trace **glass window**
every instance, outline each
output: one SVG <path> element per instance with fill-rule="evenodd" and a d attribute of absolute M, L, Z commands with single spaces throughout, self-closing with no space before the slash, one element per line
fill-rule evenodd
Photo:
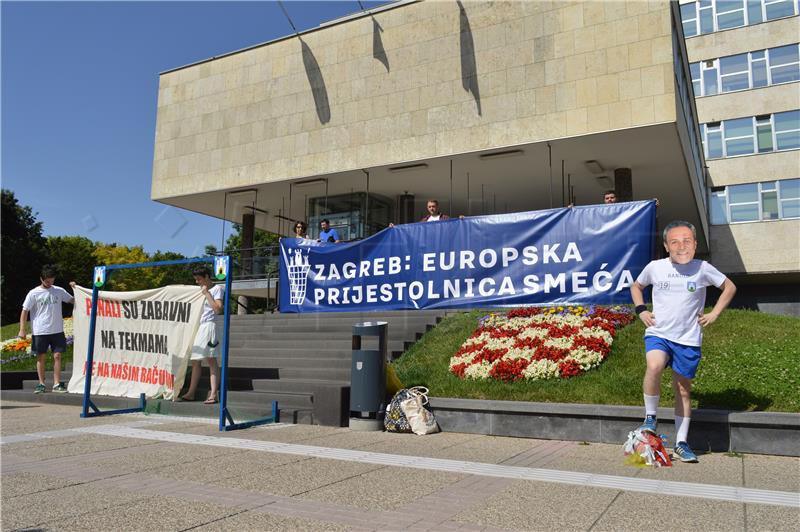
<path fill-rule="evenodd" d="M 689 37 L 697 35 L 697 23 L 696 2 L 691 2 L 693 3 L 684 4 L 680 6 L 681 17 L 683 26 L 684 36 Z"/>
<path fill-rule="evenodd" d="M 800 148 L 800 110 L 778 113 L 774 114 L 776 150 L 783 150 Z"/>
<path fill-rule="evenodd" d="M 761 0 L 747 0 L 747 4 L 748 22 L 750 25 L 759 23 L 763 21 L 762 13 Z"/>
<path fill-rule="evenodd" d="M 700 67 L 700 63 L 690 63 L 690 71 L 692 79 L 692 83 L 695 97 L 702 96 Z"/>
<path fill-rule="evenodd" d="M 795 14 L 795 0 L 765 0 L 766 20 L 773 20 L 779 18 L 790 16 Z"/>
<path fill-rule="evenodd" d="M 707 96 L 717 94 L 718 90 L 718 74 L 716 66 L 716 61 L 708 61 L 704 63 L 702 77 L 703 75 L 703 95 Z"/>
<path fill-rule="evenodd" d="M 728 224 L 726 195 L 724 187 L 722 191 L 716 191 L 712 190 L 710 203 L 711 205 L 711 223 L 715 225 Z"/>
<path fill-rule="evenodd" d="M 751 184 L 747 184 L 731 186 L 728 187 L 729 201 L 731 205 L 742 203 L 758 203 L 758 183 L 753 183 Z"/>
<path fill-rule="evenodd" d="M 767 116 L 763 118 L 756 118 L 756 129 L 758 148 L 758 152 L 761 153 L 769 152 L 773 151 L 773 146 L 772 127 L 770 117 Z"/>
<path fill-rule="evenodd" d="M 792 45 L 769 49 L 770 76 L 773 84 L 795 81 L 800 79 L 800 60 L 797 43 Z"/>
<path fill-rule="evenodd" d="M 745 25 L 744 5 L 742 0 L 718 0 L 716 4 L 717 12 L 717 26 L 719 30 L 728 29 Z"/>
<path fill-rule="evenodd" d="M 753 123 L 753 119 L 749 117 L 739 119 L 727 120 L 723 122 L 726 153 L 727 156 L 734 156 L 754 153 Z"/>
<path fill-rule="evenodd" d="M 700 34 L 712 33 L 714 31 L 713 8 L 710 2 L 701 2 L 699 11 L 700 27 Z"/>
<path fill-rule="evenodd" d="M 800 179 L 789 179 L 780 181 L 780 190 L 782 199 L 800 199 Z"/>
<path fill-rule="evenodd" d="M 761 200 L 762 220 L 774 220 L 779 219 L 778 194 L 774 182 L 761 184 Z"/>
<path fill-rule="evenodd" d="M 707 158 L 711 159 L 723 157 L 722 136 L 721 128 L 718 122 L 715 126 L 707 125 L 705 129 L 706 133 L 706 140 Z"/>
<path fill-rule="evenodd" d="M 796 218 L 800 217 L 800 179 L 784 180 L 779 182 L 780 199 L 782 215 L 782 218 Z"/>
<path fill-rule="evenodd" d="M 767 86 L 769 82 L 768 78 L 766 62 L 765 51 L 759 51 L 751 52 L 751 62 L 752 84 L 754 88 Z"/>
<path fill-rule="evenodd" d="M 748 53 L 720 58 L 720 64 L 721 84 L 722 92 L 727 92 L 748 89 L 750 84 L 749 79 Z"/>
<path fill-rule="evenodd" d="M 752 204 L 730 205 L 730 222 L 739 222 L 756 221 L 759 219 L 758 210 L 758 203 L 752 203 Z"/>

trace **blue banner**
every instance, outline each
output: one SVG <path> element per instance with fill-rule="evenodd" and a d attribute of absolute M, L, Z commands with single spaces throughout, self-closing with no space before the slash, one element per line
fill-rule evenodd
<path fill-rule="evenodd" d="M 629 288 L 635 278 L 652 257 L 655 232 L 655 201 L 633 202 L 476 217 L 400 225 L 386 229 L 362 241 L 336 244 L 291 238 L 281 238 L 280 312 L 322 312 L 392 310 L 557 304 L 607 304 L 631 302 Z"/>

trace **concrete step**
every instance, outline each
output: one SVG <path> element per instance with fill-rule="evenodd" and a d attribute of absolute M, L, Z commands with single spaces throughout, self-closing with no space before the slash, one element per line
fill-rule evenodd
<path fill-rule="evenodd" d="M 301 346 L 311 351 L 334 348 L 351 348 L 352 343 L 350 338 L 342 339 L 335 339 L 327 338 L 325 334 L 318 335 L 309 335 L 305 340 L 289 339 L 283 339 L 280 335 L 276 335 L 272 338 L 268 339 L 250 339 L 242 341 L 236 341 L 232 339 L 229 345 L 229 353 L 236 349 L 248 349 L 268 347 L 273 348 L 296 348 Z M 403 349 L 405 344 L 402 340 L 391 340 L 387 342 L 388 351 L 394 351 Z M 368 346 L 368 341 L 363 343 Z"/>
<path fill-rule="evenodd" d="M 283 325 L 266 325 L 262 326 L 254 325 L 231 327 L 230 330 L 231 337 L 238 334 L 247 333 L 259 333 L 272 334 L 322 332 L 330 333 L 343 332 L 352 335 L 352 328 L 349 326 L 344 326 L 322 322 L 317 324 L 311 323 L 295 323 Z M 435 326 L 433 322 L 419 322 L 421 323 L 409 324 L 393 327 L 398 329 L 403 330 L 423 333 Z"/>
<path fill-rule="evenodd" d="M 302 390 L 310 390 L 314 388 L 322 386 L 339 387 L 350 387 L 350 380 L 343 380 L 321 379 L 297 379 L 285 378 L 283 379 L 254 379 L 252 384 L 253 386 L 253 391 L 278 393 L 283 392 L 295 392 L 299 393 Z"/>
<path fill-rule="evenodd" d="M 274 347 L 266 346 L 255 348 L 243 348 L 229 349 L 229 362 L 239 357 L 259 357 L 266 358 L 275 357 L 284 358 L 325 357 L 347 359 L 352 358 L 352 348 L 348 347 L 336 347 L 308 349 L 299 344 L 294 347 Z"/>
<path fill-rule="evenodd" d="M 318 368 L 322 369 L 329 368 L 339 368 L 350 367 L 351 363 L 350 357 L 315 357 L 311 356 L 305 357 L 272 357 L 258 356 L 238 357 L 230 361 L 230 365 L 234 363 L 243 367 L 254 368 Z M 275 378 L 270 375 L 264 378 Z"/>

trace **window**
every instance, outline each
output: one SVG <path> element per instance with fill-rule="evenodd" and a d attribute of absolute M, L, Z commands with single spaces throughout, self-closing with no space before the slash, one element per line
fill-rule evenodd
<path fill-rule="evenodd" d="M 751 52 L 750 56 L 751 60 L 752 86 L 754 88 L 763 87 L 769 84 L 765 51 L 759 51 Z"/>
<path fill-rule="evenodd" d="M 749 63 L 749 53 L 725 57 L 719 60 L 720 68 L 721 92 L 728 92 L 747 89 L 750 88 Z"/>
<path fill-rule="evenodd" d="M 697 25 L 697 5 L 695 1 L 691 3 L 680 5 L 681 16 L 684 34 L 685 37 L 690 37 L 698 34 Z"/>
<path fill-rule="evenodd" d="M 745 21 L 744 0 L 717 0 L 716 4 L 717 20 L 717 27 L 719 30 L 728 29 L 745 25 Z"/>
<path fill-rule="evenodd" d="M 796 111 L 791 111 L 774 114 L 776 149 L 780 150 L 795 149 L 800 148 L 800 110 Z"/>
<path fill-rule="evenodd" d="M 795 0 L 765 0 L 764 2 L 766 17 L 767 21 L 790 16 L 795 15 Z"/>
<path fill-rule="evenodd" d="M 712 159 L 795 149 L 800 149 L 800 109 L 771 115 L 763 115 L 726 120 L 701 125 L 702 138 L 706 159 Z"/>
<path fill-rule="evenodd" d="M 751 52 L 693 63 L 690 66 L 696 96 L 707 96 L 791 82 L 800 81 L 800 44 L 791 44 L 785 46 Z"/>
<path fill-rule="evenodd" d="M 782 218 L 800 218 L 800 179 L 791 179 L 791 180 L 778 181 L 780 193 L 780 209 Z"/>
<path fill-rule="evenodd" d="M 793 179 L 711 188 L 710 193 L 711 224 L 720 225 L 731 223 L 766 221 L 784 219 L 800 218 L 800 178 Z"/>
<path fill-rule="evenodd" d="M 679 7 L 685 38 L 759 23 L 792 16 L 798 14 L 798 0 L 700 0 L 693 2 L 684 3 Z"/>
<path fill-rule="evenodd" d="M 800 47 L 796 44 L 769 49 L 769 65 L 771 83 L 776 84 L 797 81 L 800 77 Z"/>

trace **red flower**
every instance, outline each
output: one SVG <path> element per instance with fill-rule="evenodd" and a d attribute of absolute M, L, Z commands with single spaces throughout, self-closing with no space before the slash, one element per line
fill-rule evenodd
<path fill-rule="evenodd" d="M 523 372 L 531 362 L 525 359 L 516 359 L 512 360 L 504 359 L 496 363 L 489 372 L 490 377 L 501 381 L 508 382 L 516 381 L 523 378 L 522 372 Z"/>
<path fill-rule="evenodd" d="M 600 353 L 603 358 L 607 357 L 610 351 L 610 347 L 602 338 L 577 336 L 573 340 L 572 349 L 576 349 L 580 347 L 584 347 L 588 350 Z"/>
<path fill-rule="evenodd" d="M 465 375 L 465 371 L 467 367 L 467 363 L 460 363 L 455 365 L 449 370 L 458 377 L 463 379 Z"/>
<path fill-rule="evenodd" d="M 562 378 L 567 378 L 579 375 L 583 371 L 579 363 L 573 359 L 568 360 L 564 360 L 559 364 L 559 368 Z"/>
<path fill-rule="evenodd" d="M 579 332 L 579 327 L 575 326 L 565 325 L 548 325 L 547 329 L 548 333 L 551 338 L 557 338 L 570 337 L 575 335 Z"/>
<path fill-rule="evenodd" d="M 544 339 L 537 337 L 518 337 L 514 343 L 514 347 L 521 349 L 527 349 L 533 351 L 541 347 L 544 343 Z"/>
<path fill-rule="evenodd" d="M 457 356 L 462 356 L 469 353 L 473 353 L 478 351 L 482 349 L 486 346 L 487 342 L 483 341 L 481 342 L 475 343 L 468 345 L 464 345 L 458 350 L 454 356 L 459 357 Z"/>
<path fill-rule="evenodd" d="M 555 362 L 559 362 L 569 355 L 569 350 L 555 347 L 542 345 L 542 346 L 538 348 L 531 358 L 534 360 L 541 360 L 546 359 Z"/>
<path fill-rule="evenodd" d="M 500 348 L 496 349 L 484 348 L 476 354 L 472 361 L 473 365 L 479 363 L 485 360 L 491 363 L 495 361 L 500 359 L 507 354 L 508 350 L 507 348 Z"/>
<path fill-rule="evenodd" d="M 506 315 L 509 318 L 516 318 L 520 317 L 524 318 L 527 317 L 531 317 L 543 313 L 544 309 L 540 307 L 528 307 L 526 308 L 518 308 L 510 310 Z"/>

